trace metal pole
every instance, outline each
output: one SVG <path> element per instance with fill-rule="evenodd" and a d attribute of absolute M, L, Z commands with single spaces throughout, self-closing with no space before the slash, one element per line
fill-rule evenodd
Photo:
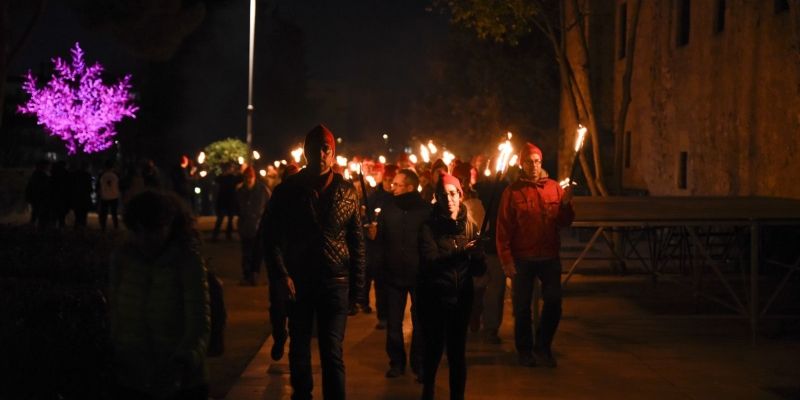
<path fill-rule="evenodd" d="M 247 125 L 246 126 L 246 141 L 248 148 L 252 149 L 252 138 L 253 124 L 252 120 L 254 108 L 253 103 L 253 86 L 254 42 L 256 7 L 256 0 L 250 0 L 250 19 L 249 42 L 249 62 L 248 85 Z"/>

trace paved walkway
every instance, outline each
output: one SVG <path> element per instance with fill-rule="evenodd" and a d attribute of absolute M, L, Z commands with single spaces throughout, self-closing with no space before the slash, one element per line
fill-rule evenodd
<path fill-rule="evenodd" d="M 646 277 L 597 277 L 578 276 L 570 284 L 564 306 L 564 317 L 554 346 L 560 366 L 556 369 L 522 367 L 517 365 L 512 341 L 512 324 L 508 304 L 501 333 L 505 343 L 492 346 L 473 339 L 468 342 L 468 399 L 700 399 L 800 399 L 800 342 L 795 324 L 793 335 L 778 339 L 761 338 L 756 346 L 750 345 L 747 324 L 741 320 L 729 318 L 707 318 L 683 314 L 685 299 L 677 298 L 673 314 L 654 309 L 637 297 L 662 296 L 661 291 L 674 291 L 674 297 L 682 294 L 672 287 L 654 288 Z M 385 332 L 374 330 L 375 315 L 360 314 L 349 319 L 344 343 L 348 399 L 417 399 L 422 387 L 415 383 L 412 374 L 393 379 L 384 378 L 388 365 L 384 350 Z M 269 338 L 226 397 L 230 399 L 290 399 L 286 358 L 274 364 L 268 356 L 273 341 Z M 448 371 L 445 360 L 437 378 L 437 398 L 448 399 L 447 377 Z M 314 396 L 321 400 L 319 364 L 315 346 L 314 352 L 315 382 Z"/>

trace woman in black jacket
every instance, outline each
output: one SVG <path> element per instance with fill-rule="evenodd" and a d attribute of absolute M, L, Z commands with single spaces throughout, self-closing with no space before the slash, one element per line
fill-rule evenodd
<path fill-rule="evenodd" d="M 477 226 L 467 218 L 466 208 L 462 203 L 463 192 L 458 180 L 451 175 L 443 174 L 437 183 L 435 195 L 436 203 L 429 219 L 422 225 L 420 233 L 420 264 L 418 293 L 420 318 L 426 340 L 422 374 L 423 382 L 422 399 L 433 399 L 436 373 L 445 345 L 450 369 L 450 399 L 464 399 L 466 376 L 465 350 L 467 329 L 473 301 L 473 277 L 485 273 L 485 264 L 482 250 L 474 238 L 477 232 Z"/>

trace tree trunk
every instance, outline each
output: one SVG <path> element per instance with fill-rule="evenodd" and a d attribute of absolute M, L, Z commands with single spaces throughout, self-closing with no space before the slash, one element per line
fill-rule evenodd
<path fill-rule="evenodd" d="M 614 176 L 615 180 L 615 187 L 618 193 L 622 193 L 623 183 L 624 159 L 623 148 L 626 119 L 631 99 L 631 83 L 632 77 L 635 42 L 641 5 L 641 0 L 633 0 L 632 6 L 631 23 L 630 30 L 626 30 L 628 33 L 625 50 L 628 52 L 625 56 L 625 67 L 622 79 L 622 89 L 621 93 L 622 97 L 619 112 L 617 116 L 614 136 L 615 140 L 615 172 Z"/>

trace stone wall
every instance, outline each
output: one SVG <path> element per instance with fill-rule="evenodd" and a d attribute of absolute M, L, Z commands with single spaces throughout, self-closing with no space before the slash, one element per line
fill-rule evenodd
<path fill-rule="evenodd" d="M 723 30 L 715 33 L 716 0 L 690 1 L 689 42 L 678 47 L 676 30 L 680 24 L 678 0 L 647 0 L 642 3 L 635 53 L 631 103 L 626 130 L 631 132 L 630 167 L 623 169 L 624 187 L 644 189 L 653 195 L 753 195 L 800 198 L 800 155 L 796 154 L 800 146 L 800 64 L 796 44 L 796 10 L 775 13 L 775 1 L 727 0 Z M 618 109 L 624 60 L 618 59 L 615 67 L 613 108 Z M 687 152 L 686 189 L 678 188 L 680 152 Z M 800 2 L 789 1 L 791 7 L 800 7 Z"/>

